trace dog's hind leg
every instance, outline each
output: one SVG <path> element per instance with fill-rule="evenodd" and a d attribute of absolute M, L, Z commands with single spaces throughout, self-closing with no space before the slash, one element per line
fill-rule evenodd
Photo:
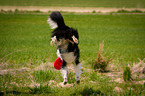
<path fill-rule="evenodd" d="M 61 74 L 62 74 L 64 80 L 63 83 L 64 85 L 67 84 L 67 70 L 66 63 L 67 62 L 63 61 L 63 65 L 61 70 Z"/>
<path fill-rule="evenodd" d="M 80 79 L 81 71 L 81 63 L 76 64 L 74 65 L 75 67 L 76 79 L 76 83 L 80 83 Z"/>

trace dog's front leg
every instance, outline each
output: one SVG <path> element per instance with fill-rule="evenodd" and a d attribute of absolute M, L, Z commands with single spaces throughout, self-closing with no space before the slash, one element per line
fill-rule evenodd
<path fill-rule="evenodd" d="M 53 46 L 56 41 L 56 36 L 55 36 L 52 38 L 51 39 L 50 45 Z"/>
<path fill-rule="evenodd" d="M 75 43 L 78 44 L 78 40 L 73 34 L 72 38 Z"/>

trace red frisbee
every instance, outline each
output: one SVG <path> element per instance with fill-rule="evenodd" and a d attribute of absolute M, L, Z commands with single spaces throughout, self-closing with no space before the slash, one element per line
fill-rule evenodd
<path fill-rule="evenodd" d="M 59 56 L 55 61 L 54 64 L 55 69 L 60 70 L 62 65 L 62 61 L 63 62 L 60 58 Z"/>

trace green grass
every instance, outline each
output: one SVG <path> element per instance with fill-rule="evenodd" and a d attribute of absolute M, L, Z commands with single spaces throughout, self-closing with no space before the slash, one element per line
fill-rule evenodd
<path fill-rule="evenodd" d="M 109 53 L 114 52 L 117 54 L 121 54 L 119 56 L 119 63 L 125 64 L 130 63 L 130 64 L 137 61 L 138 60 L 137 58 L 143 59 L 145 56 L 145 50 L 144 52 L 145 44 L 145 31 L 144 24 L 145 26 L 144 19 L 145 15 L 90 15 L 73 15 L 65 14 L 64 17 L 67 25 L 71 26 L 78 29 L 80 37 L 80 43 L 81 57 L 81 61 L 87 62 L 91 59 L 95 59 L 97 56 L 97 52 L 99 47 L 99 43 L 103 41 L 104 41 L 104 50 L 108 50 L 107 54 L 111 54 Z M 44 63 L 49 60 L 52 61 L 56 60 L 55 47 L 51 47 L 49 43 L 50 41 L 50 35 L 52 30 L 49 29 L 49 24 L 48 26 L 47 21 L 48 15 L 44 15 L 22 14 L 24 15 L 18 14 L 0 14 L 1 16 L 0 21 L 0 30 L 1 28 L 0 37 L 1 37 L 0 41 L 1 59 L 2 57 L 5 61 L 10 59 L 10 62 L 13 63 L 19 64 L 24 63 L 30 63 L 34 64 L 39 62 L 43 62 Z"/>
<path fill-rule="evenodd" d="M 55 70 L 56 71 L 52 70 L 37 70 L 39 71 L 34 71 L 31 75 L 35 78 L 33 78 L 35 82 L 37 82 L 41 84 L 46 83 L 48 83 L 48 81 L 53 80 L 57 80 L 57 82 L 60 82 L 64 80 L 59 78 L 61 78 L 61 73 L 60 72 Z M 50 69 L 50 68 L 49 67 L 49 69 Z"/>
<path fill-rule="evenodd" d="M 36 68 L 54 61 L 57 58 L 56 53 L 56 46 L 50 46 L 50 36 L 52 31 L 47 23 L 48 14 L 7 14 L 2 14 L 1 12 L 0 17 L 0 70 L 10 70 L 4 75 L 0 75 L 0 94 L 15 95 L 26 95 L 30 94 L 35 95 L 62 95 L 66 96 L 71 95 L 80 95 L 84 96 L 84 94 L 91 95 L 140 95 L 144 96 L 144 88 L 145 86 L 140 84 L 118 83 L 115 82 L 110 78 L 97 72 L 88 71 L 84 69 L 81 77 L 81 85 L 75 85 L 75 77 L 73 72 L 68 72 L 69 78 L 69 83 L 74 84 L 74 86 L 70 88 L 66 88 L 54 87 L 48 86 L 50 80 L 54 80 L 58 83 L 63 81 L 59 71 L 54 70 L 54 67 L 44 66 L 45 71 L 42 69 L 36 70 Z M 116 14 L 112 15 L 82 14 L 67 13 L 63 13 L 64 18 L 67 25 L 78 29 L 79 34 L 80 38 L 80 42 L 79 47 L 81 52 L 80 56 L 82 57 L 80 59 L 84 68 L 90 69 L 91 65 L 89 64 L 97 58 L 97 52 L 99 48 L 99 43 L 104 42 L 104 53 L 107 49 L 106 56 L 113 52 L 115 53 L 109 56 L 111 57 L 115 54 L 119 54 L 117 58 L 115 58 L 111 64 L 113 63 L 117 66 L 113 69 L 120 69 L 126 67 L 129 63 L 131 66 L 134 62 L 138 62 L 138 58 L 143 59 L 145 58 L 145 14 L 131 15 L 126 15 L 124 14 L 120 15 Z M 116 86 L 121 87 L 124 91 L 123 93 L 119 93 L 112 91 Z M 28 86 L 32 84 L 34 85 L 38 83 L 41 85 L 40 86 L 30 87 Z M 136 90 L 128 90 L 127 87 L 135 89 Z M 92 84 L 90 81 L 97 82 Z"/>
<path fill-rule="evenodd" d="M 145 8 L 145 1 L 143 0 L 42 0 L 44 1 L 36 0 L 0 0 L 0 5 L 18 6 L 57 6 L 61 7 L 59 6 L 66 7 L 114 7 L 123 8 L 121 7 L 130 8 Z"/>

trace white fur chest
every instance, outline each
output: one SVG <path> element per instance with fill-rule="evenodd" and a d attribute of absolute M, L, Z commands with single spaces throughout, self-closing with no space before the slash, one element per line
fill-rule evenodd
<path fill-rule="evenodd" d="M 75 61 L 76 56 L 74 56 L 74 52 L 71 52 L 67 53 L 61 54 L 62 58 L 68 63 L 71 63 Z"/>
<path fill-rule="evenodd" d="M 57 56 L 61 58 L 62 59 L 64 59 L 67 63 L 71 63 L 75 62 L 76 56 L 74 56 L 74 52 L 72 52 L 60 54 L 59 50 L 57 50 Z"/>

